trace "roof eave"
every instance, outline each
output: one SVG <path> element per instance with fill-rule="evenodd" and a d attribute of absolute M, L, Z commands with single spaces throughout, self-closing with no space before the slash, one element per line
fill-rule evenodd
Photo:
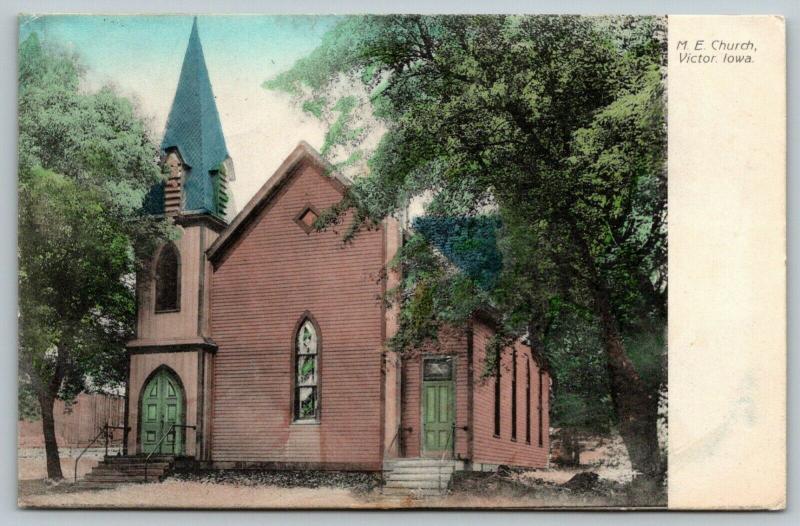
<path fill-rule="evenodd" d="M 240 212 L 236 216 L 230 224 L 206 251 L 208 259 L 213 263 L 218 261 L 241 233 L 246 229 L 258 212 L 270 203 L 284 183 L 288 181 L 301 161 L 308 159 L 321 168 L 334 186 L 343 194 L 351 184 L 350 180 L 341 174 L 329 163 L 311 146 L 306 141 L 301 141 Z"/>

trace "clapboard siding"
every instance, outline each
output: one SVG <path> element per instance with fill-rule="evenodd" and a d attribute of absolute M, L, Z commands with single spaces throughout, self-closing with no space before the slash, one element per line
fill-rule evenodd
<path fill-rule="evenodd" d="M 294 220 L 308 204 L 320 211 L 340 200 L 341 194 L 316 164 L 303 162 L 293 175 L 221 258 L 212 276 L 211 307 L 212 336 L 219 348 L 214 360 L 214 393 L 212 423 L 213 462 L 304 463 L 341 468 L 350 465 L 378 469 L 381 461 L 381 420 L 382 310 L 379 299 L 381 293 L 382 233 L 378 230 L 361 232 L 352 243 L 343 244 L 340 232 L 331 231 L 306 233 Z M 310 312 L 319 327 L 321 342 L 319 358 L 321 406 L 319 424 L 292 423 L 293 350 L 296 325 L 305 312 Z"/>
<path fill-rule="evenodd" d="M 176 227 L 181 236 L 173 242 L 180 253 L 180 311 L 156 313 L 154 288 L 155 277 L 154 270 L 155 260 L 151 262 L 149 270 L 141 271 L 138 282 L 138 313 L 137 340 L 142 341 L 166 343 L 171 340 L 198 336 L 198 302 L 200 263 L 203 250 L 201 250 L 201 229 L 205 229 L 203 237 L 209 237 L 213 231 L 202 226 L 198 227 L 184 228 Z"/>
<path fill-rule="evenodd" d="M 494 436 L 494 415 L 495 377 L 491 375 L 487 377 L 483 376 L 487 344 L 493 333 L 492 329 L 480 321 L 476 321 L 473 328 L 475 369 L 474 374 L 474 463 L 501 464 L 516 466 L 543 467 L 547 465 L 549 446 L 549 376 L 545 373 L 543 377 L 543 444 L 539 447 L 537 414 L 539 368 L 531 355 L 530 348 L 518 341 L 515 344 L 517 351 L 517 441 L 511 441 L 512 389 L 512 349 L 505 349 L 501 354 L 501 424 L 499 437 Z M 526 372 L 525 361 L 530 361 L 531 373 L 531 443 L 526 443 Z"/>

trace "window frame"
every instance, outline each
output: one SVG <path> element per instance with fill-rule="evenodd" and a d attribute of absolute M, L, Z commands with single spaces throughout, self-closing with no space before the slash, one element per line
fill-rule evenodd
<path fill-rule="evenodd" d="M 531 360 L 526 358 L 526 444 L 531 444 L 531 423 L 532 419 L 531 410 L 532 412 L 531 397 L 532 386 L 531 379 Z"/>
<path fill-rule="evenodd" d="M 317 424 L 321 422 L 321 369 L 322 337 L 319 325 L 310 313 L 306 311 L 296 324 L 292 336 L 291 384 L 290 407 L 291 423 L 300 425 Z M 308 322 L 316 335 L 316 350 L 314 354 L 316 360 L 315 369 L 315 382 L 313 386 L 305 385 L 299 385 L 298 368 L 300 356 L 308 356 L 299 354 L 299 338 L 300 332 Z M 301 418 L 299 414 L 299 390 L 305 387 L 313 387 L 316 400 L 314 416 Z"/>
<path fill-rule="evenodd" d="M 517 442 L 517 418 L 518 414 L 517 401 L 518 388 L 517 377 L 518 370 L 517 363 L 517 349 L 515 345 L 512 350 L 512 371 L 511 394 L 511 441 Z"/>
<path fill-rule="evenodd" d="M 162 245 L 159 249 L 154 260 L 153 275 L 153 299 L 154 313 L 158 314 L 179 312 L 181 309 L 181 292 L 182 270 L 182 264 L 180 251 L 174 242 L 170 241 Z M 159 306 L 159 290 L 160 276 L 159 267 L 167 250 L 169 250 L 174 254 L 176 263 L 175 274 L 175 289 L 176 299 L 174 307 L 163 308 Z"/>
<path fill-rule="evenodd" d="M 498 348 L 496 352 L 494 398 L 494 431 L 493 436 L 498 439 L 501 435 L 501 383 L 502 375 L 501 371 L 502 363 L 502 354 L 500 349 Z"/>
<path fill-rule="evenodd" d="M 320 217 L 320 212 L 311 203 L 307 203 L 294 217 L 294 221 L 308 236 L 316 229 L 311 225 L 306 224 L 302 219 L 308 212 L 312 213 L 316 216 L 315 220 Z"/>
<path fill-rule="evenodd" d="M 538 373 L 538 409 L 537 407 L 538 415 L 538 447 L 543 447 L 544 443 L 543 436 L 543 387 L 544 374 L 540 366 Z"/>

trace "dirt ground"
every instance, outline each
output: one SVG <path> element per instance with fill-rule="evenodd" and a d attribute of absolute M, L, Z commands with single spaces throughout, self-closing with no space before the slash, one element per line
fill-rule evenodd
<path fill-rule="evenodd" d="M 553 465 L 551 468 L 530 470 L 519 475 L 518 479 L 523 482 L 537 479 L 558 484 L 563 484 L 578 473 L 586 471 L 597 473 L 600 479 L 607 482 L 624 484 L 630 482 L 634 473 L 623 442 L 619 435 L 609 437 L 590 439 L 584 442 L 585 449 L 581 452 L 580 457 L 581 467 L 562 467 Z"/>
<path fill-rule="evenodd" d="M 282 488 L 274 486 L 253 487 L 168 480 L 157 484 L 136 484 L 124 485 L 112 490 L 71 491 L 68 486 L 48 488 L 38 481 L 24 481 L 20 483 L 18 503 L 21 507 L 54 508 L 192 508 L 196 509 L 295 508 L 369 507 L 369 502 L 355 497 L 349 490 L 329 488 Z"/>
<path fill-rule="evenodd" d="M 44 442 L 42 436 L 41 421 L 17 421 L 17 433 L 18 447 L 17 462 L 18 480 L 32 480 L 43 479 L 47 477 L 44 447 Z M 60 446 L 62 472 L 65 478 L 72 479 L 75 468 L 75 459 L 81 452 L 83 448 L 74 448 L 64 447 L 65 440 L 57 433 L 57 439 Z M 81 478 L 89 472 L 101 459 L 104 451 L 98 447 L 87 451 L 80 460 L 78 464 L 78 477 Z M 112 447 L 109 451 L 113 454 L 117 450 Z"/>
<path fill-rule="evenodd" d="M 38 480 L 45 479 L 47 476 L 45 459 L 41 457 L 18 457 L 17 465 L 18 477 L 19 481 Z M 78 463 L 78 479 L 83 478 L 99 462 L 100 458 L 95 455 L 81 458 Z M 65 478 L 70 479 L 73 477 L 75 468 L 75 459 L 71 457 L 61 457 L 61 464 L 62 472 Z"/>
<path fill-rule="evenodd" d="M 22 507 L 45 508 L 149 508 L 232 509 L 296 508 L 307 509 L 351 508 L 366 509 L 407 508 L 542 508 L 578 506 L 583 507 L 605 507 L 611 504 L 604 498 L 571 498 L 567 496 L 554 497 L 550 495 L 535 496 L 477 495 L 466 493 L 454 493 L 441 498 L 431 498 L 423 500 L 402 499 L 385 497 L 376 491 L 365 494 L 356 494 L 347 489 L 322 487 L 318 488 L 287 488 L 275 486 L 241 486 L 170 480 L 156 484 L 134 484 L 121 486 L 112 490 L 74 491 L 68 484 L 49 486 L 42 481 L 21 481 L 19 487 L 18 505 Z"/>
<path fill-rule="evenodd" d="M 314 477 L 312 472 L 289 474 L 266 473 L 247 475 L 217 472 L 203 475 L 179 474 L 160 483 L 123 485 L 111 490 L 80 490 L 71 484 L 74 465 L 74 455 L 62 457 L 62 467 L 66 480 L 57 484 L 47 481 L 43 450 L 34 448 L 20 450 L 18 461 L 18 505 L 22 507 L 50 508 L 173 508 L 213 509 L 316 508 L 558 508 L 564 507 L 601 508 L 631 505 L 626 489 L 633 473 L 620 440 L 602 440 L 582 455 L 581 468 L 550 468 L 500 474 L 476 473 L 455 477 L 452 491 L 444 497 L 419 500 L 391 498 L 382 496 L 368 476 L 332 476 Z M 597 486 L 589 491 L 572 490 L 562 486 L 575 475 L 587 471 L 597 473 Z M 88 473 L 101 458 L 102 452 L 93 452 L 79 462 L 79 478 Z"/>
<path fill-rule="evenodd" d="M 404 508 L 527 508 L 584 507 L 597 508 L 628 505 L 624 499 L 605 490 L 601 493 L 569 491 L 552 482 L 547 483 L 526 474 L 501 475 L 486 473 L 476 473 L 457 484 L 449 494 L 443 497 L 418 500 L 385 497 L 376 489 L 365 491 L 352 487 L 293 487 L 244 481 L 216 482 L 212 481 L 172 478 L 160 483 L 123 485 L 111 490 L 83 490 L 75 487 L 70 480 L 55 484 L 43 479 L 20 480 L 18 487 L 18 503 L 20 507 L 43 508 L 148 508 L 235 509 L 294 508 L 311 509 L 348 508 L 371 509 Z"/>

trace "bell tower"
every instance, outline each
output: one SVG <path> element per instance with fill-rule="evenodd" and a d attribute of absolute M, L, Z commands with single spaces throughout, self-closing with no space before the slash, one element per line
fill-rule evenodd
<path fill-rule="evenodd" d="M 152 189 L 146 200 L 145 209 L 152 214 L 163 214 L 176 218 L 179 223 L 181 218 L 202 216 L 219 221 L 224 228 L 231 211 L 228 207 L 229 198 L 228 183 L 234 179 L 233 164 L 229 156 L 217 109 L 195 17 L 192 27 L 178 83 L 161 145 L 162 171 L 167 177 L 166 181 Z"/>
<path fill-rule="evenodd" d="M 162 453 L 190 456 L 198 460 L 209 460 L 209 418 L 211 377 L 216 346 L 210 335 L 209 312 L 211 267 L 206 257 L 206 251 L 226 227 L 230 216 L 228 183 L 234 178 L 233 164 L 228 153 L 195 18 L 191 30 L 178 82 L 161 145 L 161 166 L 166 180 L 152 188 L 145 201 L 145 211 L 173 222 L 179 228 L 179 238 L 159 247 L 137 279 L 137 316 L 136 337 L 128 343 L 129 363 L 128 393 L 126 415 L 130 431 L 126 439 L 127 454 L 148 453 L 155 447 Z M 167 371 L 174 380 L 170 386 L 179 386 L 183 392 L 176 396 L 178 411 L 149 402 L 163 398 L 147 396 L 147 410 L 141 405 L 145 402 L 144 385 L 149 391 L 154 371 Z M 159 432 L 168 433 L 168 428 L 177 434 L 179 439 L 159 436 Z M 180 451 L 161 451 L 166 446 Z"/>

